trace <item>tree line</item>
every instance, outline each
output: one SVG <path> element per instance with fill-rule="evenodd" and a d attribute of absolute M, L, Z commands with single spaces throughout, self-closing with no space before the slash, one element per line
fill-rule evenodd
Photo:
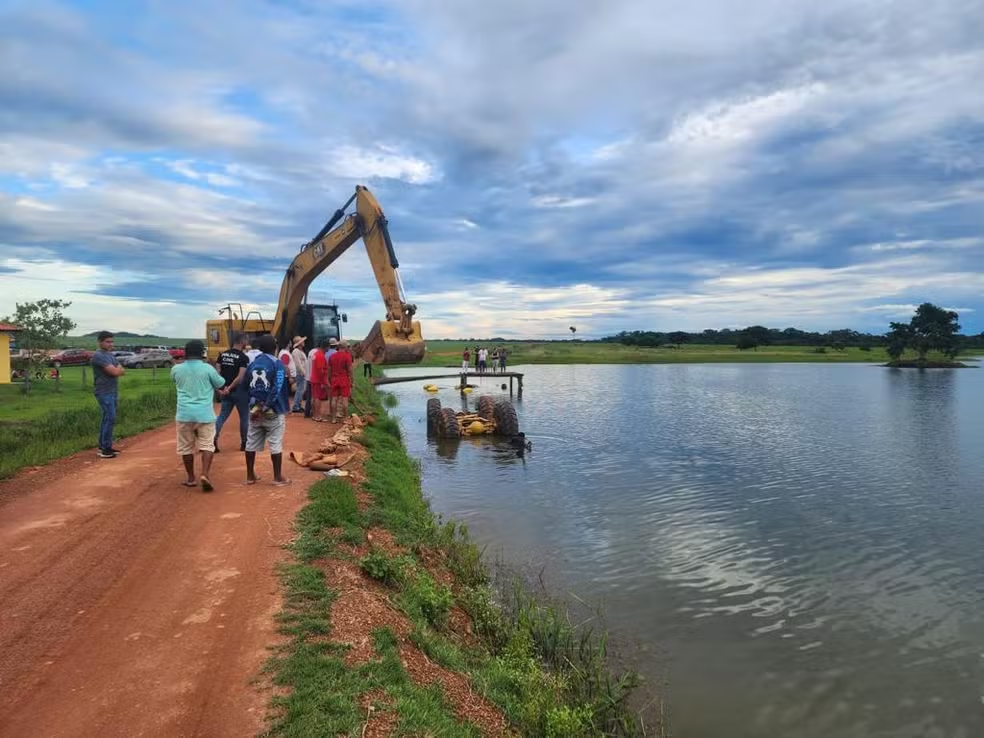
<path fill-rule="evenodd" d="M 984 349 L 984 333 L 972 335 L 960 335 L 957 314 L 929 303 L 922 303 L 909 323 L 893 322 L 886 334 L 866 333 L 847 328 L 823 332 L 807 331 L 792 327 L 781 329 L 755 325 L 740 329 L 709 329 L 697 332 L 675 331 L 668 332 L 645 330 L 624 331 L 602 338 L 602 342 L 643 347 L 678 347 L 688 343 L 731 346 L 744 350 L 765 346 L 809 346 L 830 348 L 836 350 L 851 348 L 869 349 L 877 347 L 885 348 L 892 357 L 899 357 L 906 350 L 913 350 L 923 359 L 929 351 L 936 351 L 951 358 L 964 349 Z"/>

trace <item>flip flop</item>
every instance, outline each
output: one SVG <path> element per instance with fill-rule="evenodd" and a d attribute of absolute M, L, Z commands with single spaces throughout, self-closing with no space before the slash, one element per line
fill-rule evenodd
<path fill-rule="evenodd" d="M 292 480 L 286 478 L 281 481 L 274 481 L 272 486 L 287 486 L 292 484 Z"/>
<path fill-rule="evenodd" d="M 258 477 L 252 480 L 247 479 L 245 483 L 247 485 L 254 485 L 258 482 L 263 478 Z"/>
<path fill-rule="evenodd" d="M 180 483 L 185 487 L 197 487 L 197 482 L 193 481 L 187 481 L 187 480 Z"/>
<path fill-rule="evenodd" d="M 205 492 L 210 492 L 214 490 L 214 487 L 208 478 L 203 475 L 200 479 L 202 490 Z"/>

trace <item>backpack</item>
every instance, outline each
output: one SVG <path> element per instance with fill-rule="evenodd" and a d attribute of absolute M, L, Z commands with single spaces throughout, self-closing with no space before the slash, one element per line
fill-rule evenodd
<path fill-rule="evenodd" d="M 285 368 L 282 362 L 266 354 L 260 354 L 248 365 L 246 378 L 249 390 L 249 406 L 260 405 L 267 408 L 276 408 L 278 399 L 285 381 Z"/>

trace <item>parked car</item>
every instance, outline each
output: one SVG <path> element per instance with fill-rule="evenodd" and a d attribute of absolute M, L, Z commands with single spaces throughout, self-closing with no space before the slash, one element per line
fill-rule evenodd
<path fill-rule="evenodd" d="M 168 353 L 176 360 L 183 360 L 185 356 L 185 352 L 183 348 L 172 348 L 168 349 Z"/>
<path fill-rule="evenodd" d="M 58 364 L 62 366 L 79 365 L 88 364 L 94 352 L 84 349 L 64 349 L 50 356 L 47 361 L 47 366 L 54 366 Z"/>
<path fill-rule="evenodd" d="M 174 362 L 173 358 L 167 351 L 155 350 L 151 350 L 135 354 L 122 360 L 123 367 L 130 368 L 165 367 L 171 367 Z"/>
<path fill-rule="evenodd" d="M 116 359 L 122 363 L 124 359 L 131 357 L 135 355 L 133 351 L 117 350 L 119 351 L 113 351 L 112 353 Z"/>

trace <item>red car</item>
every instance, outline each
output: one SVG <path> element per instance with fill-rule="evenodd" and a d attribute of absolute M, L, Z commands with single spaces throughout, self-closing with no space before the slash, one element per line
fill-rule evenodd
<path fill-rule="evenodd" d="M 185 355 L 185 352 L 183 348 L 172 348 L 167 350 L 171 356 L 176 359 L 184 359 Z"/>
<path fill-rule="evenodd" d="M 48 358 L 47 363 L 50 367 L 58 364 L 62 366 L 79 365 L 88 364 L 94 352 L 84 349 L 67 349 L 60 351 Z"/>

